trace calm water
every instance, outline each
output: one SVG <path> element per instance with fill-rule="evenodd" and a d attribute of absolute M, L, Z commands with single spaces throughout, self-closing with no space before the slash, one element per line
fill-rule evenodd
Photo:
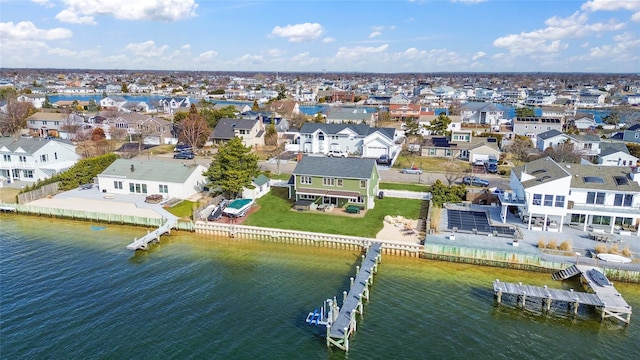
<path fill-rule="evenodd" d="M 174 234 L 147 253 L 134 254 L 124 248 L 136 236 L 140 236 L 145 229 L 109 225 L 102 231 L 92 230 L 89 223 L 0 215 L 0 359 L 127 358 L 306 359 L 629 359 L 640 353 L 640 285 L 617 284 L 618 289 L 637 310 L 627 328 L 611 321 L 589 320 L 596 315 L 584 311 L 576 321 L 563 314 L 545 316 L 493 304 L 491 282 L 495 279 L 569 287 L 577 284 L 552 283 L 549 275 L 385 256 L 371 292 L 371 302 L 365 306 L 364 320 L 360 321 L 348 355 L 338 350 L 326 348 L 322 329 L 305 325 L 305 315 L 328 297 L 341 294 L 355 270 L 358 255 L 349 251 L 216 238 L 189 234 Z"/>

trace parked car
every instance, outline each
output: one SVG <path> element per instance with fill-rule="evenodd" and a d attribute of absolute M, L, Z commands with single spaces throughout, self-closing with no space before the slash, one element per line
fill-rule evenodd
<path fill-rule="evenodd" d="M 377 162 L 377 164 L 381 164 L 388 165 L 391 163 L 391 160 L 389 156 L 387 155 L 382 155 L 376 160 Z"/>
<path fill-rule="evenodd" d="M 330 150 L 327 155 L 330 157 L 348 157 L 348 153 L 343 151 L 337 150 Z"/>
<path fill-rule="evenodd" d="M 465 176 L 462 181 L 463 184 L 468 185 L 475 186 L 488 187 L 489 185 L 489 181 L 480 178 L 475 176 Z"/>
<path fill-rule="evenodd" d="M 192 150 L 191 146 L 182 143 L 178 143 L 174 148 L 173 152 L 191 152 Z"/>
<path fill-rule="evenodd" d="M 194 155 L 192 152 L 188 151 L 184 151 L 174 154 L 173 157 L 175 159 L 194 159 Z"/>
<path fill-rule="evenodd" d="M 497 173 L 498 171 L 498 167 L 496 163 L 487 162 L 485 166 L 486 166 L 486 171 L 489 173 Z"/>
<path fill-rule="evenodd" d="M 422 174 L 422 170 L 417 168 L 405 168 L 401 170 L 401 173 L 408 174 Z"/>

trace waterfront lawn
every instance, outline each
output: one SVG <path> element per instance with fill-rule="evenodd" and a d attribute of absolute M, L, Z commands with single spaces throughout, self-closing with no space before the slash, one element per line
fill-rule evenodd
<path fill-rule="evenodd" d="M 243 223 L 245 225 L 325 233 L 374 238 L 383 227 L 383 220 L 386 215 L 396 216 L 400 215 L 410 219 L 418 219 L 421 200 L 391 198 L 377 199 L 375 208 L 367 211 L 364 217 L 356 217 L 328 214 L 316 211 L 297 212 L 292 210 L 292 203 L 287 197 L 287 189 L 281 188 L 272 188 L 270 193 L 257 200 L 260 210 L 249 215 Z"/>
<path fill-rule="evenodd" d="M 431 186 L 427 185 L 416 184 L 402 183 L 397 183 L 379 182 L 379 190 L 399 190 L 419 192 L 427 192 L 431 191 Z"/>
<path fill-rule="evenodd" d="M 195 204 L 194 202 L 188 200 L 184 200 L 179 203 L 173 206 L 165 209 L 170 213 L 180 218 L 184 218 L 186 217 L 190 218 L 192 216 Z"/>

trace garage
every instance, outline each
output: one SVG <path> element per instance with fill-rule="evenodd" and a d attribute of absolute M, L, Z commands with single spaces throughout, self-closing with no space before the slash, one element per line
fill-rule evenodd
<path fill-rule="evenodd" d="M 388 154 L 388 149 L 387 147 L 375 146 L 367 146 L 365 151 L 365 155 L 366 157 L 377 158 L 381 156 L 379 155 L 384 155 Z"/>

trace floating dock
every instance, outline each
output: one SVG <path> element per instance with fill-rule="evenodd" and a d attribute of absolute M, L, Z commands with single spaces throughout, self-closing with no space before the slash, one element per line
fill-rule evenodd
<path fill-rule="evenodd" d="M 154 242 L 159 242 L 161 235 L 170 234 L 171 229 L 175 228 L 176 224 L 176 219 L 167 219 L 159 228 L 153 231 L 149 232 L 144 236 L 140 238 L 135 238 L 131 244 L 127 245 L 127 249 L 132 250 L 148 250 L 148 244 Z"/>
<path fill-rule="evenodd" d="M 580 305 L 584 305 L 593 307 L 600 311 L 602 320 L 611 317 L 615 318 L 627 324 L 630 322 L 632 309 L 615 288 L 606 278 L 600 269 L 592 266 L 575 265 L 567 269 L 554 274 L 553 278 L 563 279 L 569 274 L 581 275 L 581 283 L 586 286 L 589 292 L 577 292 L 573 290 L 565 290 L 551 289 L 546 286 L 542 287 L 511 283 L 506 283 L 496 280 L 493 284 L 494 293 L 498 304 L 502 304 L 502 295 L 508 295 L 515 296 L 517 305 L 523 308 L 526 307 L 527 298 L 539 299 L 542 303 L 542 310 L 550 311 L 552 302 L 559 302 L 567 304 L 568 310 L 572 310 L 576 316 Z"/>
<path fill-rule="evenodd" d="M 369 248 L 366 254 L 362 256 L 362 265 L 357 267 L 355 279 L 350 277 L 350 288 L 349 292 L 343 291 L 343 302 L 341 308 L 337 306 L 336 298 L 326 300 L 322 308 L 309 313 L 306 319 L 306 323 L 314 325 L 325 325 L 327 330 L 326 335 L 326 339 L 327 347 L 335 346 L 348 353 L 349 347 L 349 338 L 356 330 L 357 324 L 356 313 L 363 315 L 363 299 L 369 300 L 370 287 L 373 283 L 373 277 L 377 270 L 378 265 L 381 261 L 381 257 L 382 243 L 373 243 Z"/>

